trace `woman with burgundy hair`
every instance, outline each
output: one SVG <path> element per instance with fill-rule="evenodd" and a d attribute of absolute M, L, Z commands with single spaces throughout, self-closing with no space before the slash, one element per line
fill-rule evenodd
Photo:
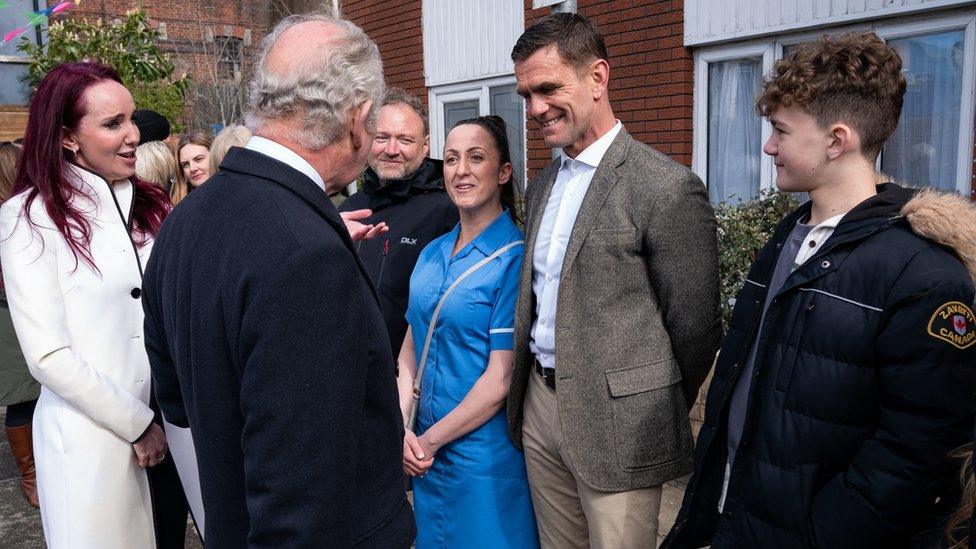
<path fill-rule="evenodd" d="M 33 439 L 39 499 L 48 548 L 125 548 L 182 547 L 184 531 L 159 505 L 154 518 L 153 496 L 167 491 L 170 501 L 183 496 L 170 481 L 162 485 L 146 474 L 166 459 L 168 446 L 151 407 L 150 369 L 142 337 L 141 276 L 155 236 L 170 206 L 163 189 L 134 177 L 135 153 L 140 134 L 132 120 L 133 98 L 112 69 L 94 63 L 73 63 L 57 66 L 42 80 L 32 102 L 12 197 L 0 207 L 0 256 L 10 313 L 29 370 L 42 386 L 33 421 Z"/>

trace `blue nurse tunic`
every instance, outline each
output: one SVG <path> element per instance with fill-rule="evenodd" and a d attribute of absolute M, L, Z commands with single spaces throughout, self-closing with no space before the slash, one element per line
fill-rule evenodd
<path fill-rule="evenodd" d="M 508 437 L 506 416 L 504 407 L 484 425 L 439 449 L 432 467 L 425 476 L 413 480 L 418 549 L 439 548 L 538 548 L 538 538 L 522 453 L 517 450 Z M 516 245 L 469 276 L 446 298 L 434 331 L 422 380 L 417 425 L 418 435 L 452 411 L 460 403 L 487 368 L 490 351 L 513 349 L 514 311 L 524 246 Z M 469 244 L 451 256 L 461 226 L 431 242 L 422 252 L 411 277 L 407 320 L 411 326 L 418 364 L 433 311 L 449 286 L 466 270 L 508 243 L 522 239 L 522 234 L 505 211 Z"/>

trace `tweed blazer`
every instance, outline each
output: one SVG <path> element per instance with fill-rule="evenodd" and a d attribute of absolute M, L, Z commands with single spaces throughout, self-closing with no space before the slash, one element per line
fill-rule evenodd
<path fill-rule="evenodd" d="M 567 246 L 557 298 L 556 323 L 556 398 L 564 444 L 581 481 L 597 491 L 617 492 L 657 485 L 690 472 L 693 461 L 693 441 L 687 413 L 711 366 L 721 339 L 716 224 L 704 185 L 690 170 L 638 141 L 622 129 L 612 143 L 593 176 L 581 206 Z M 533 255 L 541 219 L 558 171 L 558 159 L 528 185 L 526 197 L 526 245 L 516 309 L 514 367 L 507 407 L 510 436 L 520 448 L 524 398 L 535 359 L 528 346 L 537 303 L 533 290 Z"/>

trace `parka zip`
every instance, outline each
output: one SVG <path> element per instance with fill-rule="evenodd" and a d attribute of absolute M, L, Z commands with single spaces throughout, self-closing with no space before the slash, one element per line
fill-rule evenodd
<path fill-rule="evenodd" d="M 376 282 L 377 289 L 381 286 L 382 282 L 383 273 L 385 265 L 386 260 L 389 252 L 389 239 L 386 239 L 384 243 L 383 253 L 382 253 L 380 266 Z"/>

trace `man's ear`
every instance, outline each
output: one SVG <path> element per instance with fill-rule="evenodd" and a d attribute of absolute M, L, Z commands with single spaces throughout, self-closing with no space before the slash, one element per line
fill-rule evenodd
<path fill-rule="evenodd" d="M 837 159 L 846 152 L 853 150 L 860 147 L 860 140 L 858 136 L 849 125 L 841 123 L 837 123 L 830 126 L 828 139 L 827 154 L 827 158 L 832 161 Z"/>
<path fill-rule="evenodd" d="M 586 73 L 586 78 L 590 81 L 592 93 L 594 99 L 599 99 L 606 95 L 608 86 L 610 69 L 606 60 L 598 59 L 589 66 Z"/>
<path fill-rule="evenodd" d="M 430 142 L 429 135 L 424 136 L 423 155 L 424 157 L 428 157 L 430 152 Z"/>
<path fill-rule="evenodd" d="M 365 102 L 354 110 L 353 114 L 350 118 L 350 126 L 349 130 L 352 144 L 355 150 L 359 150 L 363 147 L 369 147 L 371 143 L 367 142 L 370 133 L 367 130 L 367 124 L 373 103 L 371 100 Z"/>

